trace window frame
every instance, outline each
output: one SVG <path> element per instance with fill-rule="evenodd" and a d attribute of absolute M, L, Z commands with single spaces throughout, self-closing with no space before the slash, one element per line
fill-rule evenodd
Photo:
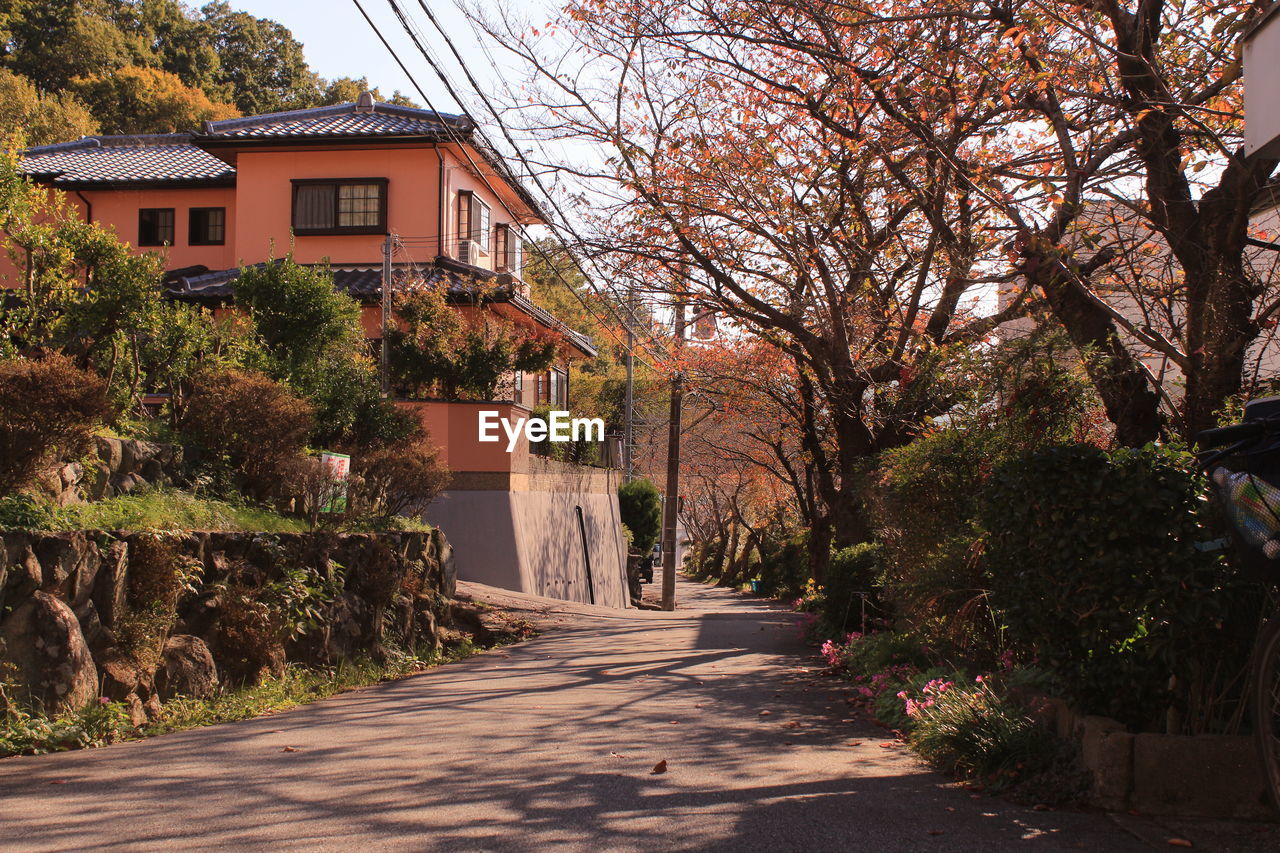
<path fill-rule="evenodd" d="M 457 240 L 459 248 L 456 255 L 460 260 L 462 255 L 461 245 L 464 241 L 477 243 L 477 252 L 485 256 L 491 256 L 493 252 L 492 221 L 492 208 L 472 190 L 460 189 L 457 193 Z M 475 265 L 475 259 L 464 261 Z M 463 223 L 465 219 L 466 224 L 465 229 Z"/>
<path fill-rule="evenodd" d="M 553 406 L 559 406 L 564 409 L 568 409 L 568 387 L 569 375 L 568 370 L 558 367 L 552 367 L 549 373 L 548 403 Z"/>
<path fill-rule="evenodd" d="M 388 185 L 390 181 L 386 178 L 366 177 L 362 178 L 327 178 L 291 179 L 291 229 L 296 236 L 376 235 L 385 235 L 387 231 Z M 341 186 L 378 185 L 379 216 L 377 225 L 342 226 L 337 224 L 339 214 L 338 207 Z M 335 225 L 329 227 L 313 228 L 299 227 L 297 223 L 298 195 L 300 187 L 328 185 L 333 187 L 332 206 Z"/>
<path fill-rule="evenodd" d="M 523 251 L 523 240 L 513 225 L 509 223 L 503 223 L 495 226 L 494 250 L 495 264 L 495 271 L 507 273 L 518 279 L 522 279 L 523 267 L 522 259 Z"/>
<path fill-rule="evenodd" d="M 139 208 L 138 215 L 138 237 L 137 246 L 142 247 L 172 247 L 176 241 L 176 209 L 172 207 L 150 207 L 146 208 Z M 167 242 L 159 237 L 160 229 L 157 225 L 157 241 L 144 241 L 143 216 L 148 213 L 167 213 L 169 220 L 168 224 L 169 238 Z"/>
<path fill-rule="evenodd" d="M 188 244 L 192 246 L 216 246 L 225 245 L 227 223 L 226 206 L 208 206 L 206 207 L 193 207 L 188 209 Z M 221 225 L 222 235 L 221 239 L 215 240 L 205 239 L 203 235 L 198 235 L 196 228 L 196 214 L 211 213 L 216 211 L 221 213 L 222 220 Z"/>

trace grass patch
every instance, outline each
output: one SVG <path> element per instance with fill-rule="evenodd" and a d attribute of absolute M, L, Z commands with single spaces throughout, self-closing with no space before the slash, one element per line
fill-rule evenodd
<path fill-rule="evenodd" d="M 125 530 L 209 530 L 281 533 L 306 532 L 309 528 L 304 520 L 285 517 L 264 508 L 233 504 L 226 501 L 200 497 L 182 490 L 143 490 L 93 503 L 69 505 L 55 511 L 51 529 L 59 530 L 82 529 Z"/>
<path fill-rule="evenodd" d="M 183 490 L 142 488 L 128 494 L 94 502 L 59 507 L 43 499 L 24 494 L 0 497 L 0 529 L 7 528 L 43 531 L 91 530 L 144 530 L 167 531 L 208 530 L 233 532 L 302 533 L 313 529 L 306 519 L 282 515 L 265 507 L 201 496 Z M 434 528 L 418 517 L 396 517 L 384 520 L 349 519 L 320 526 L 340 533 L 409 532 L 430 533 Z"/>
<path fill-rule="evenodd" d="M 268 679 L 256 685 L 222 691 L 210 698 L 176 697 L 165 703 L 158 721 L 134 729 L 123 703 L 94 702 L 83 710 L 50 718 L 11 706 L 0 712 L 0 757 L 24 754 L 39 754 L 99 746 L 116 742 L 257 717 L 304 705 L 350 690 L 408 676 L 444 663 L 465 659 L 480 650 L 468 640 L 448 651 L 418 655 L 394 654 L 381 664 L 365 657 L 330 668 L 308 668 L 290 664 L 281 677 Z"/>
<path fill-rule="evenodd" d="M 0 748 L 0 757 L 25 754 L 30 755 L 98 746 L 125 739 L 131 730 L 128 711 L 122 703 L 95 702 L 83 709 L 51 718 L 0 702 Z M 5 699 L 0 689 L 0 700 Z"/>
<path fill-rule="evenodd" d="M 453 650 L 419 655 L 396 655 L 386 662 L 378 663 L 367 657 L 349 661 L 332 668 L 305 668 L 291 664 L 281 677 L 268 679 L 256 685 L 226 691 L 207 699 L 177 697 L 164 704 L 160 719 L 142 728 L 141 734 L 146 736 L 253 718 L 306 704 L 354 689 L 415 674 L 441 664 L 461 660 L 480 650 L 468 641 Z"/>

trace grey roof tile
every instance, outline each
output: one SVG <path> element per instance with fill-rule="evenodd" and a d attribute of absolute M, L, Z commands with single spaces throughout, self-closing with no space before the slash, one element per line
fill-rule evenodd
<path fill-rule="evenodd" d="M 492 281 L 499 277 L 491 271 L 470 267 L 448 258 L 441 258 L 435 263 L 413 268 L 402 266 L 393 267 L 392 288 L 398 291 L 411 281 L 446 287 L 446 292 L 452 300 L 465 303 L 475 298 L 475 279 Z M 175 270 L 165 279 L 170 295 L 179 300 L 201 303 L 221 303 L 230 300 L 233 294 L 232 283 L 240 274 L 240 268 L 198 272 Z M 542 325 L 561 332 L 582 351 L 594 356 L 597 352 L 591 338 L 570 328 L 548 311 L 509 287 L 500 285 L 493 295 L 497 300 L 509 303 Z M 331 268 L 336 288 L 358 298 L 377 301 L 381 293 L 381 266 L 336 266 Z M 251 265 L 261 269 L 266 263 Z"/>
<path fill-rule="evenodd" d="M 49 179 L 55 184 L 69 184 L 231 181 L 235 174 L 234 168 L 191 143 L 189 134 L 166 134 L 162 135 L 115 137 L 87 137 L 74 142 L 30 148 L 23 152 L 22 171 L 26 174 Z"/>
<path fill-rule="evenodd" d="M 358 110 L 355 103 L 232 119 L 206 123 L 202 137 L 208 140 L 237 140 L 327 137 L 363 137 L 415 135 L 441 137 L 447 134 L 446 124 L 454 132 L 470 130 L 470 121 L 462 117 L 382 103 L 375 104 L 372 112 Z"/>

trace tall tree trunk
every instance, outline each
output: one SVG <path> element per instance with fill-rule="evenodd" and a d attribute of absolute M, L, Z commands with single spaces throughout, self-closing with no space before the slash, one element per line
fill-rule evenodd
<path fill-rule="evenodd" d="M 1109 316 L 1077 289 L 1072 279 L 1081 273 L 1067 268 L 1058 256 L 1036 254 L 1028 257 L 1021 267 L 1029 282 L 1039 286 L 1055 316 L 1063 326 L 1075 347 L 1086 356 L 1086 370 L 1103 403 L 1110 421 L 1116 426 L 1116 442 L 1126 446 L 1140 446 L 1161 437 L 1164 431 L 1159 395 L 1151 386 L 1139 363 L 1125 346 Z"/>

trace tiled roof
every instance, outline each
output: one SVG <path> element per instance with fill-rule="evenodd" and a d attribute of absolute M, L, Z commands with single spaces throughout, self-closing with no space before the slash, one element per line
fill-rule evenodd
<path fill-rule="evenodd" d="M 471 267 L 443 257 L 435 264 L 423 268 L 393 267 L 392 288 L 399 291 L 410 281 L 446 287 L 446 292 L 453 302 L 468 303 L 474 299 L 476 279 L 490 280 L 503 279 L 490 271 Z M 199 267 L 172 271 L 166 279 L 170 295 L 184 301 L 204 303 L 221 303 L 229 301 L 233 294 L 232 283 L 240 274 L 239 268 L 211 271 Z M 563 334 L 580 350 L 594 357 L 597 351 L 590 337 L 571 329 L 549 312 L 502 283 L 492 294 L 495 301 L 508 302 L 540 324 Z M 381 296 L 381 266 L 334 266 L 331 270 L 336 288 L 360 299 L 375 301 Z M 255 264 L 259 269 L 266 264 Z"/>
<path fill-rule="evenodd" d="M 208 141 L 330 137 L 423 136 L 444 138 L 450 130 L 466 133 L 471 127 L 470 121 L 462 117 L 377 102 L 370 108 L 362 109 L 352 102 L 332 106 L 239 118 L 206 123 L 201 137 Z"/>
<path fill-rule="evenodd" d="M 228 182 L 234 179 L 234 168 L 191 143 L 190 134 L 162 134 L 164 135 L 86 137 L 78 141 L 30 148 L 23 153 L 22 172 L 50 180 L 56 185 L 174 182 Z"/>

